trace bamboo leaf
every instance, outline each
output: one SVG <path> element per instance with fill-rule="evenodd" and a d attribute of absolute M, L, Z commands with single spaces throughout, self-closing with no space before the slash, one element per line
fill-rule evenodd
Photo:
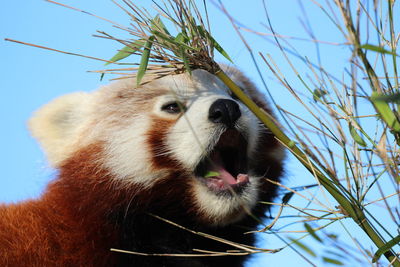
<path fill-rule="evenodd" d="M 397 56 L 400 56 L 396 54 L 391 51 L 387 50 L 380 46 L 377 46 L 369 44 L 363 44 L 365 45 L 361 45 L 361 48 L 368 50 L 369 50 L 384 54 L 388 54 Z"/>
<path fill-rule="evenodd" d="M 232 59 L 231 59 L 227 53 L 217 42 L 214 38 L 210 36 L 210 40 L 212 41 L 213 45 L 218 52 L 228 60 L 233 63 Z"/>
<path fill-rule="evenodd" d="M 170 35 L 169 31 L 168 30 L 162 21 L 159 14 L 152 20 L 151 21 L 151 29 L 161 32 L 166 33 L 164 34 Z"/>
<path fill-rule="evenodd" d="M 196 28 L 196 22 L 193 16 L 189 16 L 188 18 L 187 16 L 187 27 L 188 27 L 191 39 L 192 39 L 197 36 L 197 34 L 195 30 Z"/>
<path fill-rule="evenodd" d="M 181 46 L 179 46 L 179 54 L 178 54 L 174 51 L 173 51 L 175 55 L 182 59 L 185 69 L 191 74 L 190 62 L 189 61 L 186 54 L 186 49 Z M 189 40 L 188 37 L 183 34 L 184 33 L 179 33 L 175 38 L 175 42 L 187 44 Z"/>
<path fill-rule="evenodd" d="M 372 98 L 376 101 L 383 101 L 389 103 L 395 103 L 400 104 L 400 93 L 397 92 L 392 94 L 378 95 Z"/>
<path fill-rule="evenodd" d="M 231 59 L 227 53 L 219 44 L 208 32 L 208 31 L 203 28 L 204 27 L 200 26 L 201 25 L 197 26 L 198 32 L 206 38 L 210 40 L 214 48 L 223 56 L 228 60 L 233 63 L 232 59 Z"/>
<path fill-rule="evenodd" d="M 153 30 L 152 32 L 156 37 L 161 39 L 164 42 L 177 45 L 179 47 L 183 47 L 183 48 L 197 51 L 200 49 L 198 48 L 189 46 L 186 44 L 185 43 L 176 41 L 172 36 L 164 34 L 164 33 L 157 31 Z"/>
<path fill-rule="evenodd" d="M 180 54 L 182 61 L 183 59 L 185 70 L 190 74 L 191 74 L 191 70 L 189 61 L 186 55 L 186 52 L 184 48 L 180 47 Z"/>
<path fill-rule="evenodd" d="M 322 257 L 322 259 L 324 262 L 336 265 L 345 265 L 340 261 L 332 258 L 326 257 Z"/>
<path fill-rule="evenodd" d="M 141 39 L 140 39 L 128 45 L 123 48 L 109 60 L 113 62 L 110 62 L 105 63 L 105 65 L 112 64 L 110 63 L 116 62 L 125 58 L 129 56 L 140 49 L 145 45 L 145 41 Z"/>
<path fill-rule="evenodd" d="M 314 251 L 313 251 L 307 246 L 303 243 L 298 240 L 294 239 L 289 237 L 290 240 L 300 248 L 309 254 L 314 257 L 316 257 L 316 255 Z"/>
<path fill-rule="evenodd" d="M 400 133 L 400 124 L 393 112 L 388 103 L 379 99 L 381 95 L 377 92 L 373 92 L 370 98 L 378 112 L 383 121 L 385 121 L 388 126 L 394 131 L 397 133 Z"/>
<path fill-rule="evenodd" d="M 175 41 L 179 43 L 183 43 L 187 44 L 189 40 L 187 36 L 182 33 L 178 33 L 175 38 Z"/>
<path fill-rule="evenodd" d="M 208 38 L 209 33 L 208 35 L 207 35 L 204 29 L 201 25 L 198 25 L 197 27 L 198 33 L 199 33 L 201 37 L 206 38 Z"/>
<path fill-rule="evenodd" d="M 309 224 L 305 223 L 304 222 L 304 226 L 308 233 L 315 239 L 321 243 L 323 243 L 323 242 L 319 236 L 318 236 L 314 230 Z"/>
<path fill-rule="evenodd" d="M 147 69 L 147 67 L 150 55 L 151 47 L 153 43 L 154 37 L 155 36 L 150 36 L 148 40 L 146 42 L 144 46 L 144 48 L 141 59 L 137 74 L 137 86 L 139 86 L 142 79 Z"/>
<path fill-rule="evenodd" d="M 376 251 L 372 260 L 373 263 L 377 262 L 377 261 L 381 256 L 382 255 L 386 252 L 390 250 L 393 246 L 398 245 L 400 242 L 400 235 L 397 236 L 382 246 Z"/>
<path fill-rule="evenodd" d="M 313 100 L 316 102 L 323 96 L 329 93 L 325 90 L 317 88 L 317 90 L 316 88 L 313 92 Z"/>
<path fill-rule="evenodd" d="M 215 177 L 219 176 L 220 174 L 219 172 L 211 171 L 210 171 L 206 173 L 204 177 L 206 178 Z"/>
<path fill-rule="evenodd" d="M 365 141 L 363 139 L 358 133 L 356 129 L 353 127 L 351 123 L 349 123 L 349 130 L 352 137 L 354 141 L 358 144 L 363 147 L 366 147 L 367 145 Z"/>

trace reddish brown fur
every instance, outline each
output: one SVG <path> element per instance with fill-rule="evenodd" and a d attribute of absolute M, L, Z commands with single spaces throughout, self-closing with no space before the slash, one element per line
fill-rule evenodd
<path fill-rule="evenodd" d="M 114 204 L 120 202 L 121 195 L 111 194 L 107 189 L 109 183 L 107 173 L 99 170 L 94 178 L 92 171 L 98 169 L 97 166 L 88 166 L 87 155 L 97 155 L 99 151 L 99 146 L 93 146 L 77 154 L 61 168 L 60 177 L 50 185 L 46 193 L 39 199 L 7 207 L 3 206 L 0 210 L 0 266 L 99 266 L 105 262 L 112 264 L 110 257 L 104 257 L 108 252 L 107 240 L 114 240 L 116 236 L 112 230 L 112 225 L 104 225 L 105 210 L 110 210 Z M 106 201 L 102 201 L 105 195 L 107 195 Z M 96 199 L 96 205 L 92 202 Z"/>
<path fill-rule="evenodd" d="M 152 124 L 151 130 L 148 134 L 148 140 L 149 146 L 153 155 L 152 162 L 155 169 L 166 169 L 164 168 L 173 169 L 177 169 L 180 165 L 178 161 L 172 158 L 167 154 L 164 153 L 169 150 L 165 143 L 166 137 L 170 127 L 172 127 L 175 122 L 175 120 L 160 119 L 154 116 L 152 119 L 153 126 Z"/>
<path fill-rule="evenodd" d="M 110 252 L 109 248 L 122 248 L 119 233 L 121 227 L 118 223 L 121 218 L 132 212 L 141 213 L 145 210 L 149 210 L 145 203 L 156 203 L 174 196 L 174 192 L 165 187 L 165 183 L 155 186 L 160 194 L 154 194 L 150 191 L 146 190 L 137 191 L 137 188 L 117 187 L 113 184 L 108 172 L 99 165 L 95 164 L 97 158 L 101 157 L 101 145 L 93 145 L 77 153 L 61 167 L 59 178 L 52 183 L 42 198 L 15 205 L 0 207 L 0 266 L 112 266 L 118 263 L 117 254 Z M 174 179 L 179 179 L 179 174 L 173 174 Z M 162 195 L 162 199 L 156 198 Z"/>

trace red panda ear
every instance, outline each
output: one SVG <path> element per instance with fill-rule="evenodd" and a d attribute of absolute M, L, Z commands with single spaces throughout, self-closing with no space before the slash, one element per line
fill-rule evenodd
<path fill-rule="evenodd" d="M 65 95 L 54 100 L 44 106 L 34 113 L 33 117 L 29 120 L 29 127 L 33 136 L 38 140 L 45 152 L 51 165 L 56 167 L 73 152 L 74 147 L 73 144 L 78 135 L 79 130 L 83 125 L 88 113 L 90 95 L 87 93 L 80 92 L 76 93 Z"/>

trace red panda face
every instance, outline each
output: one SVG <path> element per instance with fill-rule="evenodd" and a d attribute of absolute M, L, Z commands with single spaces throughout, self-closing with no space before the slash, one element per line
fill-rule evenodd
<path fill-rule="evenodd" d="M 172 192 L 176 192 L 175 197 L 185 202 L 183 206 L 190 210 L 188 214 L 209 225 L 226 225 L 239 220 L 256 205 L 259 196 L 261 176 L 255 170 L 261 137 L 266 131 L 247 107 L 235 99 L 223 83 L 216 77 L 203 70 L 195 70 L 190 74 L 171 75 L 149 82 L 135 89 L 135 80 L 127 79 L 104 87 L 98 91 L 85 96 L 85 101 L 80 101 L 84 106 L 76 113 L 72 112 L 72 104 L 68 107 L 67 121 L 76 122 L 75 130 L 69 130 L 70 136 L 63 138 L 64 149 L 62 158 L 54 157 L 54 165 L 58 165 L 80 148 L 92 144 L 101 144 L 103 151 L 97 163 L 110 172 L 114 185 L 139 188 L 157 195 L 157 186 L 161 183 Z M 272 147 L 277 158 L 282 157 L 281 148 Z M 58 154 L 49 150 L 50 159 L 52 154 Z"/>
<path fill-rule="evenodd" d="M 135 186 L 151 187 L 162 179 L 169 179 L 169 174 L 179 171 L 184 172 L 190 187 L 188 194 L 197 210 L 213 224 L 225 224 L 240 219 L 257 201 L 259 180 L 248 166 L 254 154 L 261 130 L 256 118 L 244 105 L 233 99 L 227 88 L 216 78 L 204 71 L 193 71 L 192 77 L 186 74 L 165 77 L 141 87 L 141 100 L 133 92 L 131 96 L 138 102 L 128 106 L 136 111 L 129 118 L 132 123 L 116 126 L 108 140 L 106 165 L 114 172 L 116 177 Z M 170 186 L 180 186 L 173 183 L 173 177 Z M 117 103 L 116 108 L 121 109 L 121 104 Z M 131 94 L 127 93 L 125 97 L 129 98 Z"/>

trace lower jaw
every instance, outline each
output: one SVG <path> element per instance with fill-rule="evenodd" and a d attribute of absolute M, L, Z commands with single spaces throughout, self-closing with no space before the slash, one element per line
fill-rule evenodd
<path fill-rule="evenodd" d="M 239 194 L 237 193 L 233 194 L 228 191 L 224 191 L 214 192 L 208 188 L 204 184 L 199 186 L 203 189 L 197 188 L 202 191 L 206 190 L 211 196 L 201 199 L 197 199 L 197 204 L 199 208 L 200 213 L 198 219 L 207 225 L 215 227 L 223 227 L 227 225 L 233 224 L 238 222 L 245 218 L 248 213 L 248 211 L 252 210 L 255 204 L 255 198 L 247 196 L 246 191 Z M 247 191 L 251 191 L 250 188 L 246 187 Z"/>
<path fill-rule="evenodd" d="M 213 219 L 212 219 L 210 223 L 215 227 L 224 226 L 236 223 L 240 221 L 245 218 L 247 214 L 246 209 L 250 209 L 250 207 L 244 207 L 244 205 L 242 205 L 236 209 L 229 212 L 222 216 L 217 216 Z"/>
<path fill-rule="evenodd" d="M 207 186 L 207 189 L 213 193 L 218 196 L 229 197 L 238 197 L 242 196 L 242 195 L 248 186 L 249 185 L 246 185 L 238 187 L 237 186 L 233 187 L 227 185 L 227 187 L 223 189 L 209 188 L 211 187 Z"/>
<path fill-rule="evenodd" d="M 213 184 L 208 184 L 207 182 L 207 178 L 200 177 L 196 177 L 197 180 L 210 192 L 218 196 L 233 197 L 240 197 L 244 192 L 250 185 L 250 181 L 246 184 L 238 185 L 231 185 L 227 184 L 222 187 L 213 186 Z"/>

